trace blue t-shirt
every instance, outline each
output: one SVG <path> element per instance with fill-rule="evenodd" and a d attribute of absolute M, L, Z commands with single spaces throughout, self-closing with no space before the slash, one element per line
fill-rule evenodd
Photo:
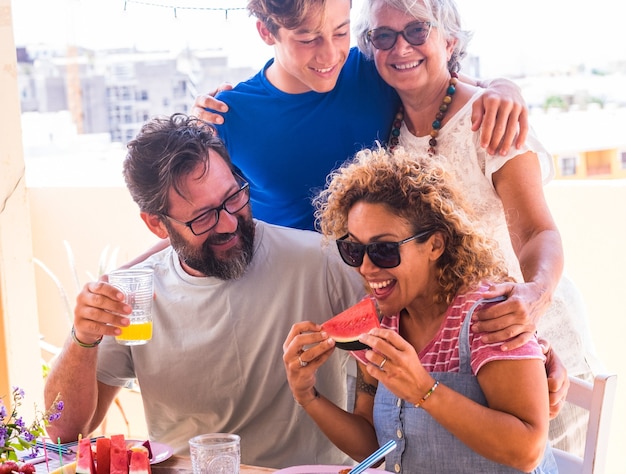
<path fill-rule="evenodd" d="M 328 173 L 362 148 L 371 148 L 377 141 L 386 142 L 400 101 L 395 91 L 380 78 L 373 62 L 364 57 L 357 48 L 352 48 L 334 89 L 327 93 L 310 92 L 295 94 L 283 93 L 267 81 L 264 71 L 273 63 L 271 59 L 261 71 L 247 81 L 238 84 L 233 90 L 220 93 L 217 98 L 229 105 L 229 112 L 224 114 L 225 123 L 217 127 L 234 163 L 250 183 L 252 210 L 254 217 L 270 223 L 302 229 L 314 229 L 314 220 L 311 200 L 324 186 Z"/>

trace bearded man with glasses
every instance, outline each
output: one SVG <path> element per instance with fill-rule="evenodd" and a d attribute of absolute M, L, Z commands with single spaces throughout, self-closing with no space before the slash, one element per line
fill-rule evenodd
<path fill-rule="evenodd" d="M 210 124 L 180 114 L 168 118 L 157 118 L 147 123 L 137 137 L 129 143 L 124 169 L 127 186 L 148 228 L 160 238 L 169 237 L 172 245 L 136 266 L 154 268 L 155 280 L 154 323 L 153 338 L 147 345 L 131 347 L 117 344 L 113 336 L 127 323 L 130 310 L 119 291 L 104 281 L 87 283 L 78 297 L 74 320 L 75 334 L 69 339 L 46 381 L 45 398 L 62 393 L 67 415 L 49 428 L 49 437 L 66 442 L 97 429 L 120 388 L 136 377 L 140 387 L 150 439 L 172 446 L 177 454 L 187 453 L 189 437 L 208 432 L 232 432 L 240 435 L 242 463 L 275 468 L 306 464 L 344 464 L 350 462 L 303 413 L 293 399 L 282 367 L 283 339 L 293 324 L 306 319 L 321 323 L 360 300 L 365 293 L 357 275 L 342 263 L 334 247 L 321 246 L 321 234 L 267 224 L 251 216 L 249 184 L 235 172 L 223 144 Z M 340 406 L 347 406 L 347 354 L 337 352 L 319 374 L 321 392 Z"/>

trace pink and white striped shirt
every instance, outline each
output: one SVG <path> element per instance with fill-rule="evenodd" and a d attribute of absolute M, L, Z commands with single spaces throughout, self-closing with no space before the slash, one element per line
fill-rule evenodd
<path fill-rule="evenodd" d="M 459 337 L 462 325 L 470 309 L 482 296 L 487 289 L 488 285 L 483 285 L 476 290 L 466 294 L 457 295 L 447 310 L 440 329 L 430 342 L 422 349 L 418 355 L 423 366 L 429 372 L 459 372 Z M 536 337 L 519 348 L 507 351 L 501 351 L 502 342 L 489 344 L 483 343 L 480 339 L 483 333 L 474 333 L 470 330 L 469 335 L 471 355 L 471 362 L 472 374 L 476 375 L 484 364 L 497 360 L 517 360 L 538 359 L 545 362 L 545 357 Z M 381 327 L 399 332 L 400 318 L 399 313 L 391 316 L 384 316 L 381 321 Z M 363 363 L 368 364 L 364 351 L 353 351 L 352 355 Z"/>

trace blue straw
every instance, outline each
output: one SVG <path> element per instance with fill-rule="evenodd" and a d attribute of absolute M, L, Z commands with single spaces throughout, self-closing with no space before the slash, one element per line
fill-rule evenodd
<path fill-rule="evenodd" d="M 394 440 L 390 440 L 367 458 L 353 468 L 348 474 L 360 474 L 370 467 L 385 456 L 387 454 L 396 448 L 396 443 Z"/>

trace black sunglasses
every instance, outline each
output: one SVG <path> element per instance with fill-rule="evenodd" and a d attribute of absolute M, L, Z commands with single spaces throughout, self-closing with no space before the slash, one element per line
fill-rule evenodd
<path fill-rule="evenodd" d="M 373 264 L 381 268 L 393 268 L 398 266 L 401 262 L 399 246 L 420 238 L 433 232 L 429 229 L 406 239 L 396 242 L 376 242 L 368 244 L 363 244 L 346 240 L 347 234 L 336 241 L 339 252 L 344 262 L 348 265 L 354 267 L 361 267 L 365 253 L 366 253 Z"/>
<path fill-rule="evenodd" d="M 405 40 L 410 44 L 416 46 L 424 44 L 428 38 L 432 27 L 437 26 L 435 22 L 418 21 L 409 23 L 402 31 L 397 31 L 387 27 L 382 27 L 369 30 L 366 34 L 367 38 L 376 49 L 383 50 L 390 50 L 396 43 L 398 35 L 402 35 Z"/>

